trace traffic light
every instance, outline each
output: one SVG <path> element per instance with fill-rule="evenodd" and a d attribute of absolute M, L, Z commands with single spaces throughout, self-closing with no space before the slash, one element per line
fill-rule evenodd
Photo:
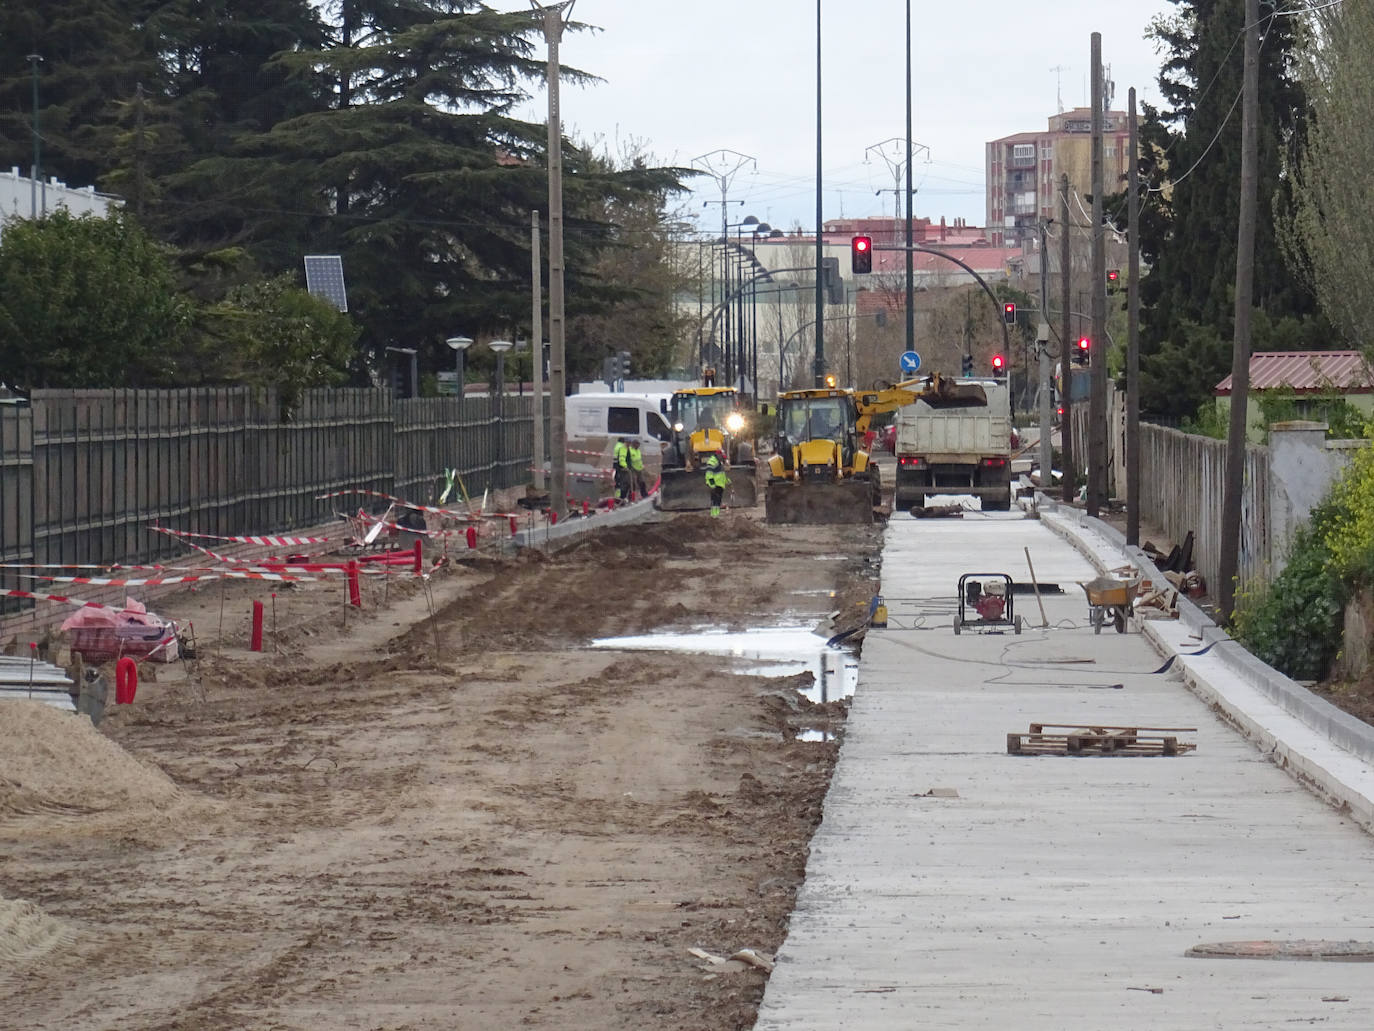
<path fill-rule="evenodd" d="M 1091 346 L 1089 337 L 1084 336 L 1079 338 L 1077 342 L 1076 352 L 1073 357 L 1074 364 L 1083 365 L 1089 365 Z"/>
<path fill-rule="evenodd" d="M 1120 271 L 1117 269 L 1108 269 L 1106 274 L 1108 287 L 1109 289 L 1117 285 L 1120 280 Z"/>
<path fill-rule="evenodd" d="M 962 375 L 965 377 L 972 377 L 974 370 L 973 356 L 969 354 L 965 354 L 962 359 Z"/>
<path fill-rule="evenodd" d="M 838 257 L 823 257 L 822 262 L 822 285 L 826 295 L 826 304 L 840 305 L 846 302 L 844 284 L 840 274 Z"/>
<path fill-rule="evenodd" d="M 872 272 L 872 238 L 868 236 L 854 236 L 851 241 L 851 271 L 855 274 L 864 274 Z"/>
<path fill-rule="evenodd" d="M 629 378 L 631 369 L 630 362 L 631 354 L 627 351 L 620 351 L 617 355 L 617 364 L 618 378 L 622 380 Z"/>
<path fill-rule="evenodd" d="M 1000 378 L 1005 375 L 1006 370 L 1004 357 L 1000 354 L 996 354 L 992 356 L 991 364 L 994 378 Z"/>
<path fill-rule="evenodd" d="M 1003 318 L 1005 323 L 1009 325 L 1015 324 L 1016 318 L 1016 305 L 1012 302 L 1005 302 L 1003 305 Z"/>

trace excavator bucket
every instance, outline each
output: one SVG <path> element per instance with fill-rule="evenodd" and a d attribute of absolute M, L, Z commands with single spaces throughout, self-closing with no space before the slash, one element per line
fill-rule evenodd
<path fill-rule="evenodd" d="M 771 524 L 868 524 L 874 522 L 874 511 L 879 501 L 874 483 L 868 479 L 852 478 L 833 482 L 798 482 L 783 480 L 769 482 L 766 493 L 766 521 Z"/>
<path fill-rule="evenodd" d="M 710 489 L 706 486 L 704 471 L 679 468 L 667 468 L 662 471 L 657 505 L 663 511 L 679 511 L 706 510 L 710 508 Z M 728 508 L 754 507 L 757 503 L 755 480 L 755 464 L 751 462 L 731 466 L 727 471 L 731 482 L 724 492 L 723 505 Z"/>

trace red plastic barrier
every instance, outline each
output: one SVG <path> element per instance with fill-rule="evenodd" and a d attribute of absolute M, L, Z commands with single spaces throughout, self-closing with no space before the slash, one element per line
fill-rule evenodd
<path fill-rule="evenodd" d="M 261 601 L 255 600 L 252 604 L 252 624 L 250 650 L 256 652 L 261 652 L 263 648 L 263 631 L 264 607 Z"/>
<path fill-rule="evenodd" d="M 421 540 L 417 539 L 414 545 L 414 557 L 413 572 L 417 575 L 422 574 L 423 564 L 423 545 Z"/>
<path fill-rule="evenodd" d="M 347 578 L 349 598 L 349 604 L 357 608 L 362 606 L 359 576 L 359 564 L 355 561 L 349 561 L 347 571 Z"/>
<path fill-rule="evenodd" d="M 549 513 L 550 523 L 551 526 L 556 524 L 558 519 L 557 511 L 551 509 Z"/>
<path fill-rule="evenodd" d="M 509 522 L 510 532 L 511 536 L 515 536 L 518 531 L 517 518 L 516 516 L 509 516 Z"/>
<path fill-rule="evenodd" d="M 120 658 L 116 665 L 116 693 L 115 698 L 116 704 L 130 704 L 134 701 L 137 687 L 137 664 L 133 658 L 127 656 Z"/>
<path fill-rule="evenodd" d="M 474 526 L 469 526 L 466 530 L 467 547 L 474 550 L 477 546 L 477 528 Z"/>
<path fill-rule="evenodd" d="M 582 503 L 582 513 L 584 517 L 589 516 L 590 514 L 590 504 L 589 500 L 584 499 Z"/>

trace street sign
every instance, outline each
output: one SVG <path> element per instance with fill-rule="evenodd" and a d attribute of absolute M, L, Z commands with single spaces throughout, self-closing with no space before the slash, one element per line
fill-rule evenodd
<path fill-rule="evenodd" d="M 900 366 L 902 374 L 912 374 L 918 371 L 921 364 L 921 359 L 918 353 L 911 351 L 906 351 L 901 355 L 900 362 Z"/>

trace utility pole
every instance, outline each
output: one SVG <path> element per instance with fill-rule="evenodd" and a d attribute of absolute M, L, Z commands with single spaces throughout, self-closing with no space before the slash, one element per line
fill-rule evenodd
<path fill-rule="evenodd" d="M 1139 189 L 1138 136 L 1136 92 L 1133 86 L 1128 93 L 1128 246 L 1127 290 L 1128 300 L 1128 332 L 1126 446 L 1127 502 L 1126 539 L 1128 545 L 1138 546 L 1140 533 L 1140 482 L 1139 373 Z"/>
<path fill-rule="evenodd" d="M 1061 420 L 1061 460 L 1064 502 L 1073 502 L 1076 491 L 1077 468 L 1074 456 L 1073 427 L 1072 363 L 1074 342 L 1071 302 L 1071 256 L 1069 194 L 1068 174 L 1062 174 L 1060 182 L 1061 278 L 1061 402 L 1063 413 Z"/>
<path fill-rule="evenodd" d="M 906 202 L 905 251 L 906 295 L 905 342 L 907 351 L 914 351 L 914 282 L 913 219 L 914 198 L 913 194 L 912 93 L 912 31 L 911 0 L 906 0 L 905 46 L 906 154 Z"/>
<path fill-rule="evenodd" d="M 1048 497 L 1052 486 L 1052 430 L 1050 388 L 1050 358 L 1048 353 L 1049 331 L 1049 260 L 1047 234 L 1048 223 L 1042 219 L 1039 223 L 1040 316 L 1036 339 L 1036 349 L 1038 357 L 1039 461 L 1041 473 L 1041 491 Z"/>
<path fill-rule="evenodd" d="M 31 168 L 31 218 L 36 219 L 39 214 L 38 193 L 39 183 L 42 178 L 41 155 L 41 141 L 39 107 L 39 89 L 38 66 L 44 59 L 36 53 L 28 55 L 27 59 L 31 66 L 32 88 L 32 130 L 33 158 Z M 44 189 L 43 215 L 46 215 L 45 188 Z"/>
<path fill-rule="evenodd" d="M 1106 499 L 1107 415 L 1106 411 L 1107 353 L 1105 330 L 1105 237 L 1103 225 L 1103 71 L 1101 61 L 1101 34 L 1095 31 L 1091 36 L 1092 85 L 1091 150 L 1092 208 L 1091 315 L 1089 433 L 1089 453 L 1087 515 L 1097 517 Z"/>
<path fill-rule="evenodd" d="M 816 101 L 815 250 L 815 342 L 813 367 L 814 385 L 817 389 L 825 385 L 824 331 L 824 315 L 825 295 L 822 277 L 823 271 L 822 138 L 822 0 L 816 0 Z"/>
<path fill-rule="evenodd" d="M 1241 182 L 1236 260 L 1231 405 L 1221 527 L 1221 552 L 1219 556 L 1219 599 L 1223 615 L 1229 620 L 1233 612 L 1238 562 L 1248 403 L 1251 311 L 1253 304 L 1253 272 L 1257 201 L 1259 12 L 1257 0 L 1246 0 L 1242 117 Z"/>
<path fill-rule="evenodd" d="M 549 269 L 550 391 L 551 506 L 559 519 L 567 515 L 566 359 L 565 354 L 566 331 L 564 287 L 564 261 L 561 126 L 559 99 L 560 68 L 559 47 L 566 22 L 576 1 L 570 0 L 545 6 L 531 0 L 532 7 L 542 14 L 542 28 L 548 49 L 547 74 L 549 97 L 547 136 L 550 222 Z"/>
<path fill-rule="evenodd" d="M 135 129 L 134 147 L 135 151 L 135 213 L 140 219 L 144 216 L 145 198 L 145 154 L 144 121 L 145 93 L 141 81 L 136 86 Z"/>
<path fill-rule="evenodd" d="M 544 489 L 543 366 L 542 270 L 540 248 L 540 218 L 537 210 L 531 210 L 531 251 L 532 307 L 531 342 L 533 390 L 533 482 L 537 492 Z"/>

